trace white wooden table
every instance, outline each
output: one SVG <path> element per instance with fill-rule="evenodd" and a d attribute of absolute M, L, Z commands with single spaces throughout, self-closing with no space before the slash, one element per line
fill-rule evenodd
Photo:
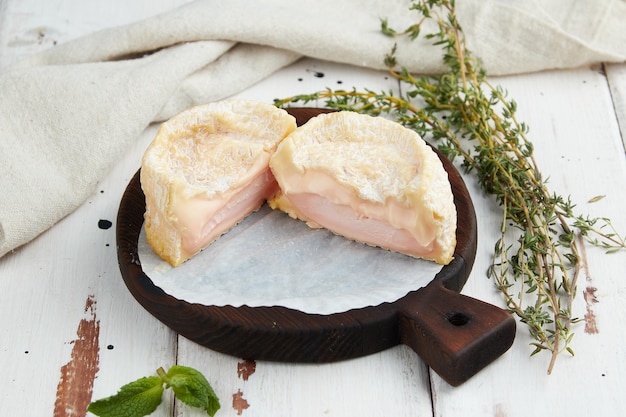
<path fill-rule="evenodd" d="M 549 355 L 531 357 L 527 329 L 519 323 L 516 342 L 506 354 L 460 387 L 452 388 L 432 372 L 409 347 L 399 346 L 371 356 L 333 364 L 302 364 L 251 362 L 211 351 L 175 334 L 143 309 L 127 291 L 117 265 L 114 227 L 105 230 L 97 225 L 101 219 L 114 222 L 122 192 L 139 165 L 141 155 L 156 129 L 149 127 L 83 206 L 31 243 L 0 259 L 0 416 L 46 416 L 85 415 L 65 408 L 113 394 L 121 385 L 176 363 L 196 367 L 206 375 L 223 403 L 218 416 L 391 416 L 496 417 L 626 415 L 623 399 L 626 382 L 626 339 L 623 332 L 626 319 L 626 253 L 606 256 L 601 250 L 587 246 L 584 276 L 579 282 L 576 314 L 593 318 L 575 329 L 575 357 L 561 356 L 551 376 L 546 374 Z M 626 232 L 625 196 L 626 182 L 626 64 L 503 77 L 493 81 L 502 84 L 519 103 L 519 117 L 530 125 L 536 156 L 553 189 L 564 195 L 571 195 L 581 212 L 610 217 L 619 231 Z M 0 66 L 5 66 L 23 56 L 104 27 L 130 22 L 182 4 L 186 0 L 114 1 L 78 1 L 0 0 Z M 338 86 L 376 89 L 397 87 L 384 74 L 305 58 L 237 96 L 270 102 L 273 98 Z M 475 266 L 463 293 L 503 307 L 503 300 L 485 273 L 498 232 L 499 210 L 491 198 L 483 196 L 472 177 L 465 177 L 476 207 L 479 224 L 479 246 Z M 198 416 L 202 414 L 168 398 L 154 416 Z M 596 203 L 587 202 L 598 194 L 607 196 Z"/>

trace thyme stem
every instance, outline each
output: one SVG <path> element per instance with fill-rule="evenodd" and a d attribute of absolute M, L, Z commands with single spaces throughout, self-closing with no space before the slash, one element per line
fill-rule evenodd
<path fill-rule="evenodd" d="M 552 372 L 559 354 L 565 351 L 574 354 L 570 345 L 573 337 L 572 325 L 581 320 L 572 316 L 572 307 L 577 289 L 576 283 L 580 270 L 580 237 L 611 252 L 626 248 L 626 239 L 617 233 L 608 218 L 592 218 L 574 215 L 574 203 L 548 190 L 533 154 L 534 147 L 527 137 L 528 127 L 516 118 L 517 103 L 507 98 L 505 90 L 486 81 L 486 72 L 466 47 L 463 31 L 456 18 L 453 0 L 421 0 L 412 2 L 410 9 L 420 13 L 420 20 L 403 31 L 395 31 L 385 20 L 381 20 L 381 30 L 385 35 L 418 37 L 423 23 L 430 19 L 436 22 L 439 31 L 424 36 L 443 48 L 443 60 L 449 71 L 437 77 L 416 77 L 404 68 L 396 66 L 395 46 L 385 60 L 391 75 L 408 89 L 398 97 L 392 92 L 329 90 L 275 100 L 277 106 L 324 100 L 327 107 L 364 113 L 376 116 L 383 114 L 391 115 L 400 123 L 436 143 L 438 148 L 453 161 L 459 157 L 464 171 L 475 173 L 483 190 L 493 196 L 502 209 L 500 232 L 487 273 L 503 296 L 506 308 L 526 324 L 533 339 L 531 356 L 547 349 L 551 355 L 547 372 Z"/>

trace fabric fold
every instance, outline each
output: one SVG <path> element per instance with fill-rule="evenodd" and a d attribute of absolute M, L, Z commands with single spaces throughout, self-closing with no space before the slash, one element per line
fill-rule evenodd
<path fill-rule="evenodd" d="M 385 56 L 397 43 L 397 60 L 413 73 L 432 74 L 442 72 L 441 50 L 426 39 L 389 38 L 380 32 L 381 19 L 387 19 L 390 25 L 401 31 L 419 19 L 407 0 L 255 0 L 197 0 L 174 10 L 130 24 L 102 30 L 27 58 L 0 73 L 0 167 L 0 256 L 30 241 L 83 203 L 124 150 L 152 122 L 163 120 L 188 107 L 225 98 L 243 90 L 302 56 L 382 70 Z M 626 31 L 621 30 L 626 19 L 626 2 L 620 0 L 576 1 L 575 14 L 570 14 L 570 1 L 465 0 L 457 2 L 457 17 L 463 26 L 470 50 L 481 59 L 491 76 L 580 66 L 603 62 L 626 62 Z"/>
<path fill-rule="evenodd" d="M 261 46 L 239 43 L 226 53 L 213 62 L 190 75 L 183 81 L 161 110 L 154 118 L 154 122 L 163 121 L 185 109 L 201 103 L 206 103 L 219 100 L 238 92 L 243 88 L 253 85 L 278 70 L 298 60 L 301 56 L 297 53 L 265 46 Z"/>
<path fill-rule="evenodd" d="M 93 191 L 96 185 L 123 151 L 148 125 L 185 77 L 219 57 L 233 45 L 229 42 L 210 42 L 185 43 L 141 59 L 115 62 L 47 66 L 11 71 L 0 76 L 0 90 L 2 97 L 0 116 L 0 162 L 3 172 L 0 182 L 0 255 L 32 239 L 78 207 Z M 165 64 L 168 69 L 166 74 L 162 69 Z"/>

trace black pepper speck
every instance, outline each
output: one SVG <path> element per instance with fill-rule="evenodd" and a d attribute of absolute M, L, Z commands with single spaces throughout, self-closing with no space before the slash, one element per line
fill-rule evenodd
<path fill-rule="evenodd" d="M 108 220 L 102 219 L 100 219 L 98 223 L 98 227 L 101 229 L 106 230 L 112 227 L 112 222 Z"/>

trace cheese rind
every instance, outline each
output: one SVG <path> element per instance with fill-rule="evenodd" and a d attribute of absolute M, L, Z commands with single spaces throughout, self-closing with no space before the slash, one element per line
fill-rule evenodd
<path fill-rule="evenodd" d="M 456 210 L 448 177 L 441 161 L 433 150 L 414 132 L 386 119 L 349 112 L 336 112 L 316 116 L 283 140 L 270 160 L 270 166 L 281 190 L 270 202 L 271 207 L 285 211 L 292 217 L 306 221 L 311 227 L 323 227 L 347 238 L 445 264 L 452 260 L 456 242 Z"/>
<path fill-rule="evenodd" d="M 296 128 L 295 119 L 285 111 L 271 105 L 252 101 L 231 99 L 192 108 L 181 113 L 162 124 L 154 139 L 145 152 L 142 160 L 141 183 L 146 199 L 145 226 L 147 241 L 157 254 L 172 265 L 177 266 L 194 255 L 259 207 L 277 191 L 277 184 L 268 166 L 270 158 L 281 140 Z"/>

